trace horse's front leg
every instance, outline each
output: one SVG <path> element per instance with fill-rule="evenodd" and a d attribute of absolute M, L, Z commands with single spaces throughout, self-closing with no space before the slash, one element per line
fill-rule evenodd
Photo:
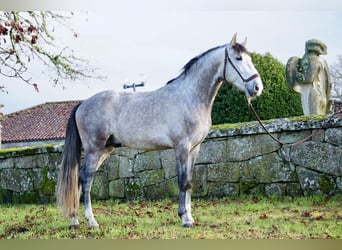
<path fill-rule="evenodd" d="M 199 150 L 199 145 L 190 151 L 186 150 L 176 151 L 176 158 L 178 174 L 179 196 L 179 202 L 178 215 L 182 218 L 182 227 L 192 227 L 194 223 L 194 220 L 191 213 L 191 197 L 192 179 L 194 164 L 198 154 Z"/>
<path fill-rule="evenodd" d="M 194 223 L 194 221 L 191 214 L 191 195 L 189 189 L 188 191 L 184 191 L 180 190 L 179 201 L 178 215 L 179 215 L 182 221 L 182 226 L 185 227 L 192 227 Z"/>

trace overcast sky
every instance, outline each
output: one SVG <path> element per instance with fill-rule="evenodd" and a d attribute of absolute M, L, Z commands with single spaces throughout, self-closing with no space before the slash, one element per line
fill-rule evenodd
<path fill-rule="evenodd" d="M 62 42 L 75 50 L 79 56 L 89 60 L 94 65 L 100 69 L 99 73 L 108 77 L 106 81 L 89 80 L 67 84 L 67 89 L 63 90 L 59 87 L 53 88 L 52 83 L 48 82 L 49 77 L 43 74 L 41 69 L 36 71 L 33 76 L 39 84 L 40 92 L 36 94 L 32 87 L 11 79 L 6 82 L 9 94 L 0 93 L 0 102 L 6 106 L 0 110 L 6 114 L 46 102 L 66 100 L 78 100 L 87 98 L 101 90 L 110 89 L 121 91 L 133 91 L 123 90 L 122 86 L 125 81 L 136 82 L 142 79 L 146 80 L 146 87 L 137 89 L 137 91 L 144 91 L 153 90 L 160 87 L 179 74 L 183 65 L 193 57 L 210 48 L 230 42 L 232 36 L 237 31 L 240 42 L 247 36 L 248 40 L 247 47 L 250 51 L 263 54 L 269 52 L 285 65 L 290 56 L 303 57 L 306 41 L 313 38 L 322 40 L 328 46 L 328 55 L 324 57 L 330 65 L 336 62 L 337 55 L 342 54 L 342 10 L 338 8 L 319 8 L 303 7 L 296 9 L 289 8 L 279 9 L 275 8 L 253 9 L 245 7 L 235 8 L 231 11 L 218 5 L 214 8 L 210 5 L 204 5 L 202 1 L 184 1 L 184 8 L 174 8 L 170 10 L 164 8 L 156 9 L 139 1 L 139 8 L 131 8 L 130 1 L 122 4 L 114 0 L 104 8 L 97 8 L 93 11 L 82 11 L 69 21 L 71 27 L 76 30 L 79 35 L 77 39 L 73 38 L 72 34 L 62 30 L 56 31 Z M 191 3 L 198 4 L 196 8 L 191 8 Z M 308 1 L 317 5 L 317 1 Z"/>

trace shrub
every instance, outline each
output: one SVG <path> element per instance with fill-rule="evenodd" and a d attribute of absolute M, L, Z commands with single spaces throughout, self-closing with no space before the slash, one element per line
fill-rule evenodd
<path fill-rule="evenodd" d="M 253 105 L 261 119 L 270 119 L 303 115 L 301 104 L 300 95 L 289 91 L 286 84 L 285 71 L 285 66 L 269 53 L 262 55 L 253 52 L 251 55 L 253 62 L 261 77 L 264 85 L 264 89 L 262 95 L 253 101 Z M 225 83 L 220 89 L 213 105 L 212 116 L 213 124 L 245 122 L 255 120 L 248 106 L 245 95 L 239 91 L 229 83 Z"/>

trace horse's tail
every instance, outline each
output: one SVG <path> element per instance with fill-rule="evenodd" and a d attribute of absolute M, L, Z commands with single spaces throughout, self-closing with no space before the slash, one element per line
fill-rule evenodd
<path fill-rule="evenodd" d="M 57 205 L 60 206 L 65 216 L 73 217 L 77 216 L 79 205 L 79 196 L 78 185 L 79 171 L 81 155 L 81 141 L 75 118 L 75 114 L 80 104 L 78 104 L 72 110 L 67 124 L 65 141 L 60 171 L 58 177 L 56 199 L 57 197 Z"/>

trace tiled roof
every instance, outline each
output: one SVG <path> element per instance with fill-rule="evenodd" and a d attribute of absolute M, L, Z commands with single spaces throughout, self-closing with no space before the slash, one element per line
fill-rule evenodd
<path fill-rule="evenodd" d="M 56 140 L 63 140 L 65 137 L 66 125 L 71 111 L 74 106 L 81 101 L 67 101 L 65 102 L 56 102 L 46 103 L 13 113 L 4 116 L 1 123 L 2 127 L 2 133 L 1 135 L 2 143 L 21 142 Z"/>

